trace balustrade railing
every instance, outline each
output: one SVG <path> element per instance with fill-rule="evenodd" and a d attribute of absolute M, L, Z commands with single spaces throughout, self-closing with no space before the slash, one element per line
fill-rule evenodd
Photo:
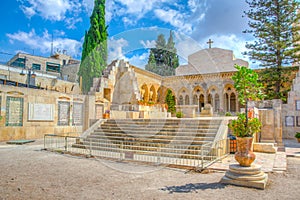
<path fill-rule="evenodd" d="M 138 161 L 146 163 L 151 163 L 164 165 L 183 166 L 192 167 L 200 171 L 229 154 L 229 139 L 224 139 L 212 142 L 206 142 L 201 145 L 199 149 L 189 149 L 190 145 L 176 144 L 168 143 L 170 144 L 157 144 L 155 145 L 151 143 L 135 143 L 131 141 L 109 140 L 104 140 L 100 141 L 96 139 L 88 138 L 83 138 L 71 136 L 63 136 L 52 134 L 46 134 L 44 137 L 44 149 L 53 151 L 73 153 L 103 158 L 107 158 L 119 160 L 134 161 Z"/>

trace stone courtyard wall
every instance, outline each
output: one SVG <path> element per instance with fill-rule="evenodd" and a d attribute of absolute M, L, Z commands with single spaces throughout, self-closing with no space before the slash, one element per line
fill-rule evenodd
<path fill-rule="evenodd" d="M 75 135 L 77 136 L 90 126 L 90 121 L 85 119 L 95 119 L 95 96 L 75 95 L 52 91 L 17 87 L 13 86 L 0 85 L 0 106 L 1 110 L 0 131 L 0 141 L 23 139 L 33 139 L 42 138 L 46 134 L 71 135 Z"/>

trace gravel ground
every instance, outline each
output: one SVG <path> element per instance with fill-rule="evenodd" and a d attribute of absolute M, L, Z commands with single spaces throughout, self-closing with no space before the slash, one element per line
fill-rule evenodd
<path fill-rule="evenodd" d="M 146 166 L 117 162 L 104 161 L 91 158 L 76 157 L 71 155 L 42 151 L 42 141 L 37 141 L 33 143 L 19 146 L 0 143 L 0 199 L 93 199 L 223 199 L 274 199 L 299 199 L 300 179 L 300 158 L 288 158 L 288 169 L 286 173 L 274 173 L 269 174 L 269 184 L 265 190 L 260 190 L 221 184 L 219 182 L 225 172 L 218 172 L 203 174 L 182 170 L 151 166 Z"/>

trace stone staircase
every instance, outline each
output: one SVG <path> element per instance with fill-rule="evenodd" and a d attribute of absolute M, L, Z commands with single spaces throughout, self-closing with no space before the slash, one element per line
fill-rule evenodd
<path fill-rule="evenodd" d="M 122 159 L 149 162 L 156 162 L 170 164 L 194 166 L 192 165 L 198 165 L 201 159 L 211 160 L 214 155 L 210 154 L 216 135 L 222 122 L 222 119 L 136 119 L 110 119 L 102 124 L 83 140 L 82 148 L 90 149 L 93 153 L 95 155 L 106 157 L 108 152 L 117 154 L 113 157 Z M 96 153 L 98 152 L 106 152 L 106 154 Z"/>

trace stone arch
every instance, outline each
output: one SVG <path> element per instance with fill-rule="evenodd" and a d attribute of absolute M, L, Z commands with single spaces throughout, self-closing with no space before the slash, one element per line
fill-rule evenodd
<path fill-rule="evenodd" d="M 226 112 L 236 112 L 238 110 L 237 95 L 233 85 L 228 83 L 224 87 L 224 107 Z"/>
<path fill-rule="evenodd" d="M 193 97 L 193 105 L 198 105 L 198 98 L 196 94 L 194 94 Z"/>
<path fill-rule="evenodd" d="M 160 86 L 157 91 L 157 96 L 156 101 L 157 103 L 161 103 L 161 104 L 165 103 L 165 101 L 167 89 L 165 86 Z"/>
<path fill-rule="evenodd" d="M 140 91 L 141 92 L 141 96 L 142 100 L 144 100 L 146 102 L 150 101 L 149 100 L 149 90 L 147 85 L 145 84 L 143 84 Z"/>
<path fill-rule="evenodd" d="M 156 102 L 157 100 L 157 93 L 155 88 L 153 84 L 150 88 L 149 97 L 149 101 Z"/>
<path fill-rule="evenodd" d="M 201 112 L 201 108 L 204 107 L 205 99 L 205 93 L 202 87 L 198 86 L 196 86 L 193 90 L 193 101 L 194 101 L 196 100 L 196 104 L 197 106 L 198 104 L 198 112 Z M 197 98 L 197 100 L 195 99 Z M 195 102 L 192 102 L 194 103 L 195 103 Z"/>
<path fill-rule="evenodd" d="M 213 108 L 215 112 L 218 109 L 215 107 L 218 107 L 219 109 L 220 105 L 220 101 L 217 102 L 219 104 L 216 104 L 216 98 L 215 97 L 217 93 L 218 95 L 218 90 L 216 86 L 214 85 L 212 85 L 212 87 L 211 85 L 207 91 L 207 103 L 211 105 Z"/>
<path fill-rule="evenodd" d="M 230 112 L 236 112 L 237 107 L 236 109 L 236 102 L 237 104 L 236 99 L 237 101 L 235 93 L 232 92 L 230 95 Z"/>
<path fill-rule="evenodd" d="M 184 105 L 184 103 L 183 96 L 181 95 L 179 95 L 178 105 Z"/>
<path fill-rule="evenodd" d="M 216 93 L 214 97 L 215 100 L 214 105 L 214 111 L 219 111 L 220 109 L 220 98 L 218 93 Z"/>
<path fill-rule="evenodd" d="M 185 98 L 185 105 L 189 105 L 190 104 L 189 95 L 186 95 Z"/>

